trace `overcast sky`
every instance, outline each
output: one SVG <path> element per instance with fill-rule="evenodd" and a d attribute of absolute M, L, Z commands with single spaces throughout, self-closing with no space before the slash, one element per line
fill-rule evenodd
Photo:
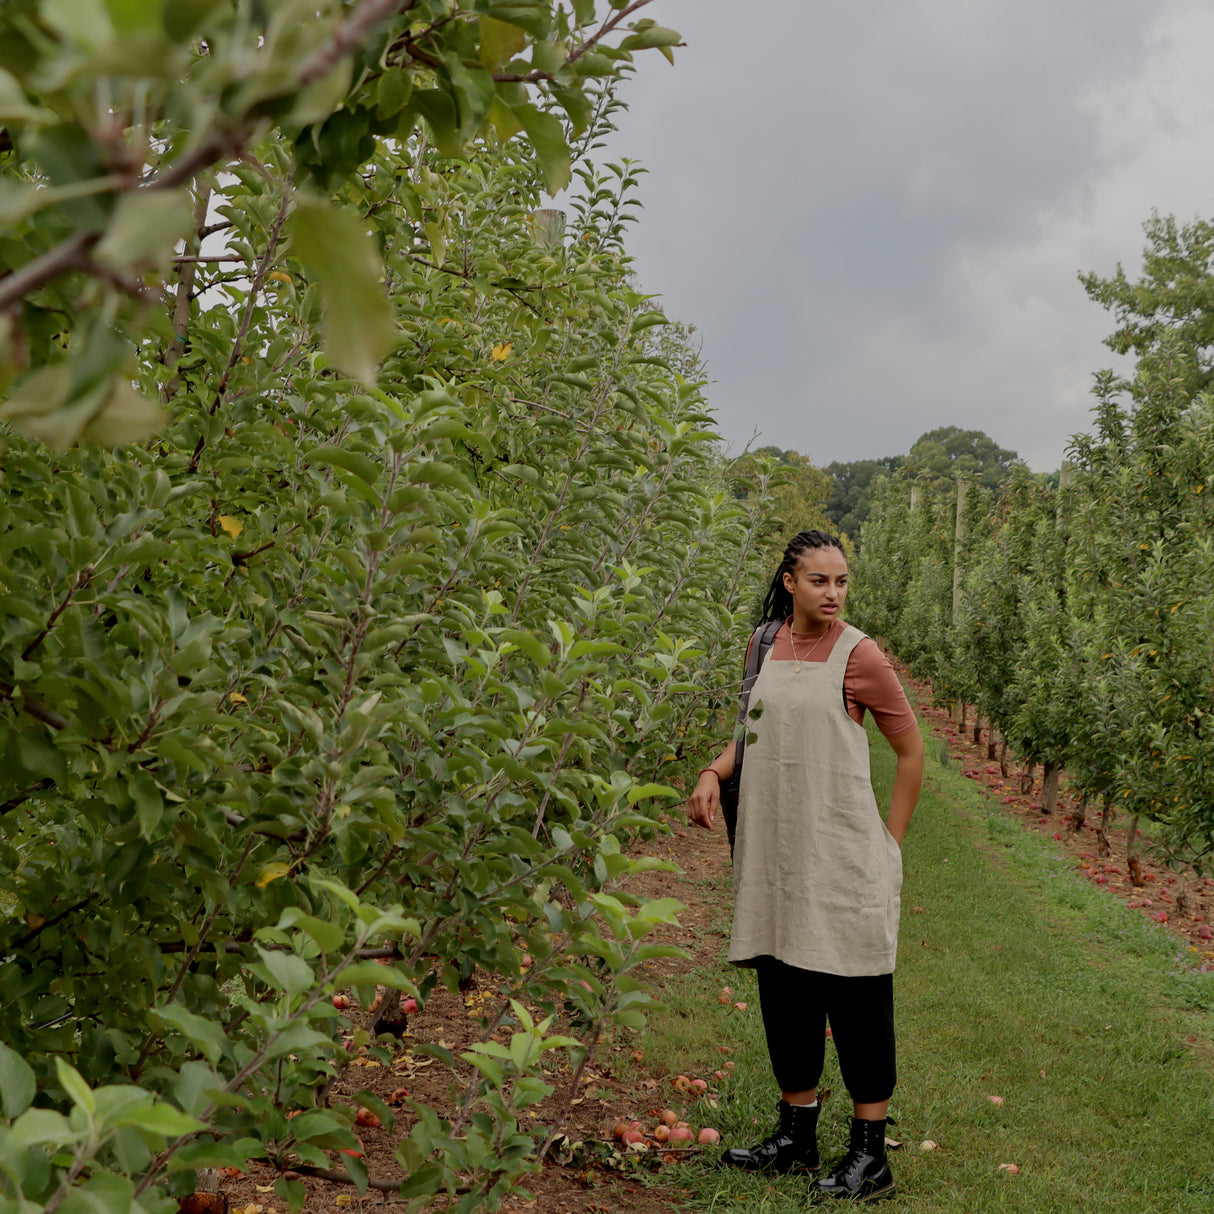
<path fill-rule="evenodd" d="M 1113 318 L 1087 299 L 1076 272 L 1139 268 L 1143 222 L 1153 209 L 1186 220 L 1214 214 L 1214 6 L 1206 0 L 744 0 L 656 0 L 645 13 L 682 32 L 675 68 L 648 51 L 623 96 L 630 108 L 608 150 L 643 162 L 643 215 L 629 242 L 643 288 L 661 295 L 667 313 L 699 328 L 721 430 L 738 449 L 759 429 L 761 442 L 799 449 L 820 463 L 902 453 L 926 430 L 945 425 L 982 429 L 1042 472 L 1059 466 L 1069 434 L 1088 428 L 1092 372 L 1116 361 L 1103 342 Z"/>

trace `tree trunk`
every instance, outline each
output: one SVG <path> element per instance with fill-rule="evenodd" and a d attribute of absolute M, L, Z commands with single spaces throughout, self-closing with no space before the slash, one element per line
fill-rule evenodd
<path fill-rule="evenodd" d="M 1020 789 L 1021 794 L 1026 796 L 1031 795 L 1034 785 L 1035 761 L 1030 760 L 1026 762 L 1021 778 Z"/>
<path fill-rule="evenodd" d="M 1056 761 L 1046 760 L 1043 765 L 1042 796 L 1041 812 L 1045 815 L 1054 813 L 1057 806 L 1057 797 L 1060 772 L 1060 766 Z"/>
<path fill-rule="evenodd" d="M 1127 854 L 1127 866 L 1133 885 L 1137 888 L 1142 888 L 1143 884 L 1140 859 L 1137 852 L 1139 833 L 1138 829 L 1139 815 L 1135 814 L 1131 822 L 1128 833 Z"/>
<path fill-rule="evenodd" d="M 955 700 L 952 705 L 952 720 L 961 729 L 965 729 L 966 713 L 966 703 L 962 700 Z"/>
<path fill-rule="evenodd" d="M 981 737 L 982 729 L 980 715 L 975 711 L 972 736 L 973 745 L 977 747 L 981 745 Z"/>
<path fill-rule="evenodd" d="M 994 762 L 997 758 L 996 732 L 992 722 L 988 721 L 987 742 L 987 760 Z"/>
<path fill-rule="evenodd" d="M 1080 799 L 1071 817 L 1071 825 L 1073 830 L 1077 832 L 1081 830 L 1085 824 L 1088 799 L 1088 794 L 1086 790 L 1081 793 Z"/>
<path fill-rule="evenodd" d="M 1179 881 L 1176 896 L 1176 914 L 1178 921 L 1187 915 L 1188 909 L 1187 874 L 1183 869 L 1178 873 Z"/>
<path fill-rule="evenodd" d="M 1098 849 L 1101 855 L 1107 857 L 1111 851 L 1108 833 L 1114 814 L 1111 798 L 1107 796 L 1103 799 L 1101 823 L 1098 835 Z"/>
<path fill-rule="evenodd" d="M 1008 743 L 1006 737 L 1001 735 L 998 759 L 1002 778 L 1007 779 L 1010 777 L 1007 760 Z"/>

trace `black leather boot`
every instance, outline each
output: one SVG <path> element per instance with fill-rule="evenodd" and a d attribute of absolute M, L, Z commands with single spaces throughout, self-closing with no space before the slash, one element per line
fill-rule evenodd
<path fill-rule="evenodd" d="M 751 1148 L 732 1148 L 723 1153 L 720 1161 L 723 1166 L 740 1168 L 751 1171 L 786 1172 L 790 1171 L 813 1172 L 820 1167 L 817 1145 L 816 1129 L 820 1107 L 817 1103 L 811 1106 L 795 1106 L 780 1100 L 778 1104 L 779 1121 L 777 1127 L 770 1136 Z"/>
<path fill-rule="evenodd" d="M 886 1120 L 863 1120 L 853 1117 L 851 1123 L 849 1148 L 832 1172 L 816 1182 L 812 1193 L 816 1199 L 842 1198 L 860 1202 L 881 1200 L 895 1196 L 895 1186 L 885 1153 L 885 1138 Z"/>

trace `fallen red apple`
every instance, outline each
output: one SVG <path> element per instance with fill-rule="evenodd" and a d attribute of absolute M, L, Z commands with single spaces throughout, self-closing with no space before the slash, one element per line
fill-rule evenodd
<path fill-rule="evenodd" d="M 333 1007 L 339 1010 L 344 1010 L 349 1008 L 350 1004 L 350 999 L 348 995 L 344 994 L 335 994 L 332 998 Z"/>
<path fill-rule="evenodd" d="M 690 1079 L 690 1087 L 692 1092 L 698 1095 L 702 1095 L 707 1092 L 708 1088 L 707 1082 L 700 1078 Z"/>
<path fill-rule="evenodd" d="M 693 1133 L 689 1126 L 678 1125 L 669 1129 L 668 1141 L 672 1143 L 690 1143 L 693 1139 Z"/>
<path fill-rule="evenodd" d="M 394 1090 L 389 1097 L 389 1103 L 394 1104 L 402 1103 L 404 1099 L 408 1098 L 409 1092 L 407 1088 L 401 1087 Z"/>
<path fill-rule="evenodd" d="M 641 1064 L 644 1060 L 644 1055 L 642 1051 L 638 1049 L 639 1050 L 634 1050 L 631 1056 L 634 1063 Z"/>
<path fill-rule="evenodd" d="M 741 1012 L 745 1012 L 747 1009 L 747 1003 L 743 1001 L 733 1003 L 734 1010 Z"/>
<path fill-rule="evenodd" d="M 625 1130 L 621 1137 L 621 1141 L 626 1145 L 644 1141 L 644 1135 L 642 1131 L 638 1129 L 630 1129 Z"/>
<path fill-rule="evenodd" d="M 691 1082 L 686 1075 L 679 1074 L 672 1081 L 672 1086 L 677 1090 L 683 1092 L 687 1092 L 691 1090 Z"/>
<path fill-rule="evenodd" d="M 345 1155 L 355 1158 L 362 1158 L 365 1154 L 362 1141 L 359 1139 L 357 1148 L 341 1148 L 340 1152 Z"/>
<path fill-rule="evenodd" d="M 660 1142 L 666 1141 L 669 1136 L 671 1127 L 660 1121 L 653 1131 L 653 1138 Z"/>
<path fill-rule="evenodd" d="M 406 1015 L 416 1014 L 419 1009 L 419 1005 L 414 997 L 411 996 L 403 998 L 401 1006 L 402 1010 Z"/>
<path fill-rule="evenodd" d="M 368 1109 L 364 1108 L 359 1108 L 355 1120 L 358 1125 L 369 1128 L 377 1128 L 382 1124 L 380 1119 Z"/>
<path fill-rule="evenodd" d="M 711 1145 L 718 1144 L 720 1140 L 720 1134 L 715 1128 L 709 1127 L 705 1127 L 700 1130 L 696 1140 L 701 1145 Z"/>
<path fill-rule="evenodd" d="M 677 1115 L 674 1110 L 668 1108 L 662 1110 L 659 1115 L 661 1121 L 668 1126 L 672 1126 L 676 1124 L 678 1120 Z"/>

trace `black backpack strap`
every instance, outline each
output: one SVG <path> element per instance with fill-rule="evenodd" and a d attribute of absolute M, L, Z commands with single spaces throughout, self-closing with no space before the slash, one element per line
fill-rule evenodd
<path fill-rule="evenodd" d="M 748 717 L 750 694 L 757 679 L 759 671 L 773 644 L 775 635 L 783 625 L 784 620 L 773 620 L 760 625 L 752 635 L 745 672 L 739 699 L 738 725 L 745 727 Z M 735 759 L 735 770 L 740 768 L 745 744 L 746 732 L 743 728 L 742 737 L 736 738 Z"/>
<path fill-rule="evenodd" d="M 758 676 L 759 671 L 771 648 L 776 634 L 785 621 L 773 620 L 760 625 L 754 632 L 749 646 L 744 676 L 739 699 L 738 728 L 735 732 L 735 757 L 733 774 L 721 785 L 721 803 L 732 854 L 736 825 L 741 768 L 745 749 L 750 695 Z"/>

